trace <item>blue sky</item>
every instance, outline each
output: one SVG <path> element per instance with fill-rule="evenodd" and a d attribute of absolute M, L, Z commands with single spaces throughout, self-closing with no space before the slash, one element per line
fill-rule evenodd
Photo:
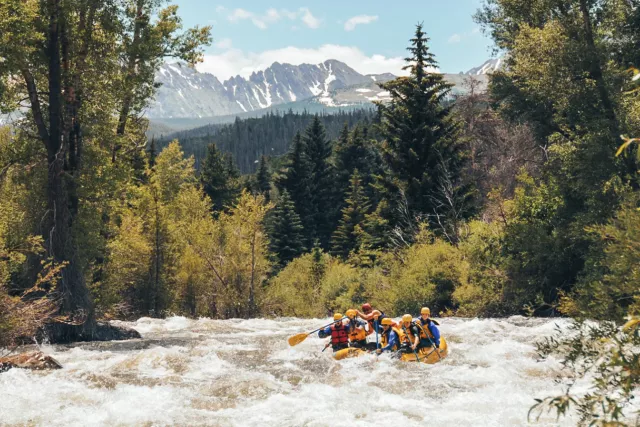
<path fill-rule="evenodd" d="M 222 80 L 237 74 L 248 76 L 251 72 L 268 67 L 275 61 L 293 63 L 318 63 L 329 58 L 341 60 L 362 73 L 400 72 L 408 43 L 417 22 L 421 21 L 431 41 L 430 46 L 438 59 L 440 71 L 455 73 L 467 70 L 482 63 L 490 57 L 491 41 L 482 34 L 478 25 L 473 22 L 472 15 L 481 4 L 481 0 L 370 0 L 326 0 L 306 3 L 287 0 L 246 0 L 242 1 L 174 0 L 180 7 L 185 26 L 211 25 L 214 44 L 206 49 L 205 61 L 198 68 L 203 71 L 211 72 Z"/>

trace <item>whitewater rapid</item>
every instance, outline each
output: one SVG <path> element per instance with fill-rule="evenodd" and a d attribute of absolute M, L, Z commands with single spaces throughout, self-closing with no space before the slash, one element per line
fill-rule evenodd
<path fill-rule="evenodd" d="M 57 371 L 37 372 L 14 369 L 0 375 L 0 425 L 75 426 L 158 426 L 173 425 L 196 426 L 426 426 L 527 426 L 527 413 L 535 399 L 557 394 L 563 390 L 553 380 L 561 373 L 558 360 L 538 361 L 533 342 L 553 333 L 555 326 L 566 327 L 569 321 L 561 319 L 527 319 L 520 317 L 504 319 L 441 319 L 441 331 L 449 343 L 449 357 L 436 365 L 405 363 L 388 358 L 372 356 L 336 361 L 331 358 L 330 350 L 321 353 L 325 341 L 313 336 L 295 347 L 288 347 L 287 336 L 322 326 L 328 319 L 230 320 L 190 319 L 174 317 L 163 320 L 143 318 L 131 323 L 119 322 L 140 331 L 144 339 L 123 342 L 85 343 L 66 346 L 43 345 L 41 350 L 57 359 L 65 368 Z M 570 425 L 571 419 L 556 420 L 553 413 L 535 425 Z"/>

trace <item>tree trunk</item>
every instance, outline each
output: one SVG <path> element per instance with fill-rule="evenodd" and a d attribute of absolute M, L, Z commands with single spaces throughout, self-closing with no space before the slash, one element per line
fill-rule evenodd
<path fill-rule="evenodd" d="M 60 46 L 62 18 L 60 0 L 49 0 L 48 54 L 49 62 L 49 123 L 48 140 L 43 141 L 47 149 L 48 163 L 48 174 L 47 197 L 49 211 L 47 233 L 45 237 L 48 255 L 56 262 L 68 264 L 62 271 L 58 287 L 62 301 L 62 313 L 69 316 L 69 322 L 56 324 L 50 329 L 52 341 L 57 342 L 89 338 L 95 326 L 93 307 L 77 257 L 76 249 L 71 232 L 75 211 L 69 211 L 70 196 L 69 192 L 73 190 L 73 176 L 65 172 L 65 160 L 68 141 L 64 140 L 63 120 L 62 71 L 61 50 L 68 51 L 69 46 Z"/>

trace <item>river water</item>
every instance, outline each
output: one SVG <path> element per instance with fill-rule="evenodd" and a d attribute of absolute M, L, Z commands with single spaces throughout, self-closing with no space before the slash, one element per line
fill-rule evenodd
<path fill-rule="evenodd" d="M 65 368 L 57 371 L 36 372 L 14 369 L 0 375 L 0 425 L 75 426 L 157 426 L 174 425 L 197 426 L 439 426 L 527 426 L 527 413 L 535 397 L 545 397 L 562 391 L 554 381 L 561 371 L 557 360 L 537 361 L 534 344 L 536 340 L 553 333 L 555 325 L 566 328 L 568 320 L 511 318 L 479 320 L 448 318 L 441 320 L 441 331 L 449 343 L 449 357 L 436 365 L 408 363 L 374 355 L 340 361 L 332 360 L 330 350 L 321 352 L 325 341 L 313 336 L 291 349 L 287 343 L 287 336 L 321 327 L 327 319 L 231 320 L 190 319 L 174 317 L 163 320 L 144 318 L 132 323 L 119 323 L 137 329 L 145 338 L 126 342 L 86 343 L 67 346 L 42 346 L 42 350 L 56 358 Z M 571 425 L 571 419 L 556 420 L 552 413 L 535 425 Z"/>

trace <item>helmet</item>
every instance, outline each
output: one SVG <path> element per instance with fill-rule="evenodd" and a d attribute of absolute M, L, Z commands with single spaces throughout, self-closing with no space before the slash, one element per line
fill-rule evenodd
<path fill-rule="evenodd" d="M 413 317 L 409 314 L 406 314 L 402 316 L 402 322 L 406 324 L 411 323 L 413 321 Z"/>
<path fill-rule="evenodd" d="M 378 318 L 382 313 L 378 310 L 373 310 L 372 313 L 374 319 Z"/>
<path fill-rule="evenodd" d="M 341 320 L 343 317 L 344 316 L 340 313 L 335 313 L 333 317 L 334 321 Z"/>
<path fill-rule="evenodd" d="M 390 326 L 393 325 L 393 320 L 391 318 L 385 317 L 385 318 L 381 320 L 381 324 L 386 326 Z"/>
<path fill-rule="evenodd" d="M 423 307 L 421 310 L 421 315 L 425 315 L 425 314 L 429 316 L 430 316 L 430 309 L 427 307 Z"/>
<path fill-rule="evenodd" d="M 355 317 L 357 313 L 355 309 L 350 309 L 346 311 L 346 316 L 351 319 L 355 318 Z"/>
<path fill-rule="evenodd" d="M 366 303 L 362 304 L 362 311 L 366 314 L 367 314 L 372 311 L 372 307 L 369 303 Z"/>

